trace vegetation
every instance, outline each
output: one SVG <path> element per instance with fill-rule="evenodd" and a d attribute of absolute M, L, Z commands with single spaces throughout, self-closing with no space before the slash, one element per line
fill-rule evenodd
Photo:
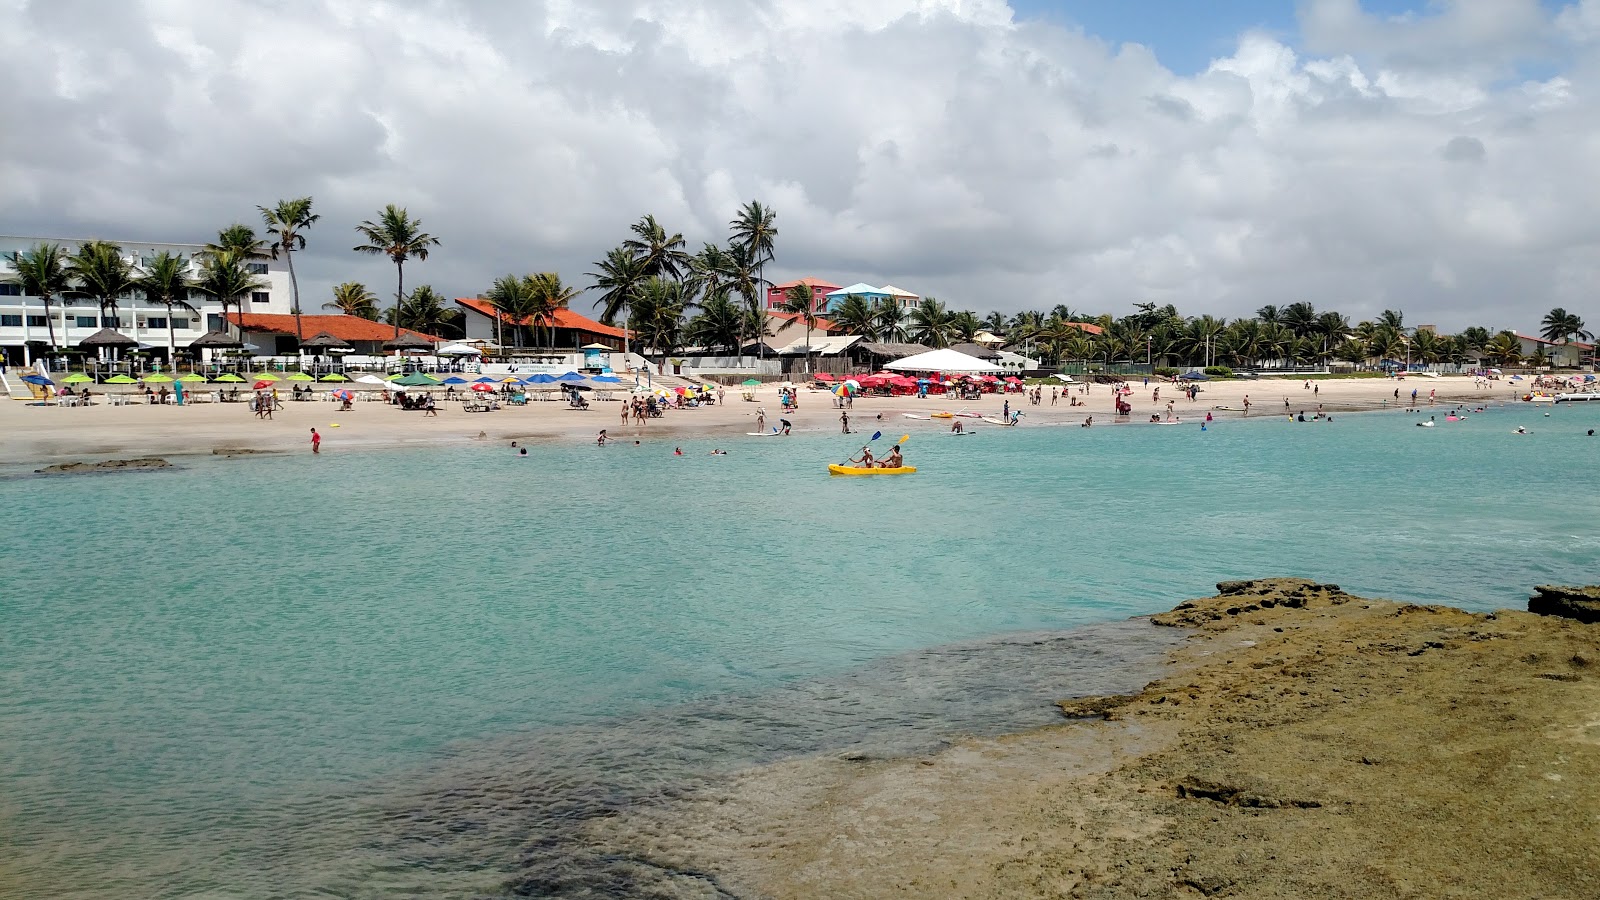
<path fill-rule="evenodd" d="M 404 302 L 404 263 L 412 257 L 424 262 L 428 257 L 431 247 L 440 245 L 439 239 L 421 230 L 421 221 L 410 217 L 406 209 L 388 204 L 376 220 L 365 220 L 355 228 L 368 242 L 354 247 L 355 252 L 372 255 L 386 255 L 395 263 L 397 272 L 397 286 L 394 305 L 396 311 Z M 400 314 L 392 315 L 395 340 L 400 336 Z"/>
<path fill-rule="evenodd" d="M 270 251 L 272 258 L 277 259 L 281 252 L 287 264 L 291 283 L 292 312 L 295 318 L 297 342 L 304 340 L 301 318 L 302 313 L 297 281 L 293 261 L 293 252 L 304 249 L 306 245 L 305 231 L 321 218 L 312 212 L 312 197 L 303 197 L 290 200 L 280 200 L 274 208 L 258 207 L 269 234 L 275 236 Z"/>
<path fill-rule="evenodd" d="M 136 285 L 150 304 L 164 306 L 167 312 L 168 358 L 171 362 L 177 359 L 176 335 L 173 314 L 178 307 L 199 316 L 199 310 L 187 301 L 194 287 L 189 276 L 189 261 L 180 255 L 162 251 L 143 266 L 144 272 L 136 278 Z"/>
<path fill-rule="evenodd" d="M 463 333 L 461 328 L 462 312 L 449 304 L 446 298 L 436 292 L 431 285 L 422 285 L 412 291 L 399 306 L 384 312 L 384 321 L 415 331 L 451 339 L 460 338 Z"/>
<path fill-rule="evenodd" d="M 380 319 L 377 304 L 377 297 L 364 284 L 357 282 L 345 282 L 335 286 L 332 290 L 333 301 L 322 304 L 323 308 L 347 315 L 363 318 L 374 321 Z"/>
<path fill-rule="evenodd" d="M 66 250 L 60 245 L 41 241 L 29 251 L 12 254 L 16 273 L 8 279 L 20 284 L 24 294 L 39 297 L 43 303 L 51 349 L 58 349 L 51 306 L 58 297 L 64 306 L 73 302 L 68 295 L 71 286 L 69 273 L 66 267 Z"/>

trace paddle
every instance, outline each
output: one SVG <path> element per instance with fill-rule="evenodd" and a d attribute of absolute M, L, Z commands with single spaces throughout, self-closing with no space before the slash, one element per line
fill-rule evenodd
<path fill-rule="evenodd" d="M 863 445 L 861 449 L 858 453 L 865 452 L 873 441 L 879 439 L 882 435 L 882 431 L 875 431 L 867 443 Z M 840 466 L 848 465 L 851 461 L 847 456 L 847 459 L 839 463 Z"/>

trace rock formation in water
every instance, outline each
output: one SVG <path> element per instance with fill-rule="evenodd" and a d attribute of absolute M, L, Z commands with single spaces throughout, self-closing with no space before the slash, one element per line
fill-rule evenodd
<path fill-rule="evenodd" d="M 1535 595 L 1528 601 L 1528 611 L 1535 614 L 1570 618 L 1586 624 L 1600 623 L 1600 586 L 1571 587 L 1543 585 L 1535 587 Z"/>

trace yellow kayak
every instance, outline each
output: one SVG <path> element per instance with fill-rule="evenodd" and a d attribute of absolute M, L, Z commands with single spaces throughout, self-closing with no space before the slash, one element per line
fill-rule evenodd
<path fill-rule="evenodd" d="M 954 414 L 947 412 L 935 412 L 930 415 L 930 418 L 949 419 L 954 418 Z"/>
<path fill-rule="evenodd" d="M 904 466 L 893 468 L 866 468 L 829 464 L 829 473 L 836 475 L 888 475 L 911 474 L 917 471 L 916 467 Z"/>

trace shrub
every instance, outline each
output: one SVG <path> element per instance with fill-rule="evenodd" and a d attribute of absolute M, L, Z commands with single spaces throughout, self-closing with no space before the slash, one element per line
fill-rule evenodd
<path fill-rule="evenodd" d="M 1179 370 L 1171 367 L 1158 367 L 1153 370 L 1153 374 L 1157 376 L 1168 377 L 1174 377 L 1179 374 Z"/>
<path fill-rule="evenodd" d="M 1234 374 L 1231 368 L 1226 366 L 1208 366 L 1203 370 L 1206 375 L 1215 377 L 1226 378 L 1232 378 Z"/>

